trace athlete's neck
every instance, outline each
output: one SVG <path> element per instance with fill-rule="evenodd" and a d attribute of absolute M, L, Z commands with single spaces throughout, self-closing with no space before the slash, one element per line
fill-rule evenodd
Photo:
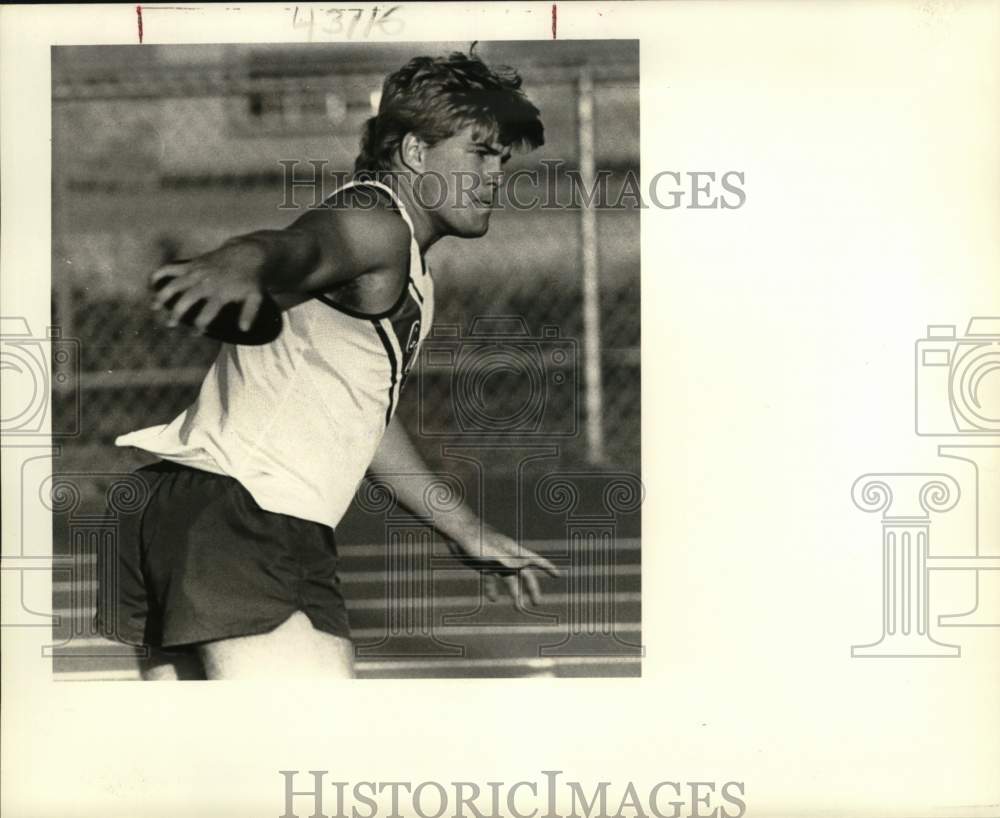
<path fill-rule="evenodd" d="M 414 235 L 421 252 L 424 253 L 445 234 L 436 223 L 431 213 L 417 204 L 411 187 L 407 181 L 399 180 L 392 186 L 396 194 L 402 202 L 413 224 Z"/>

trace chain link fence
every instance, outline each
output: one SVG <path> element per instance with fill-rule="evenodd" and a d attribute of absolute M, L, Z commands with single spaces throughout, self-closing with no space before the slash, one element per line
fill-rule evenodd
<path fill-rule="evenodd" d="M 319 167 L 327 195 L 335 189 L 334 175 L 351 169 L 363 121 L 374 112 L 383 76 L 417 53 L 453 51 L 457 43 L 370 47 L 121 47 L 56 48 L 53 54 L 53 323 L 81 343 L 80 434 L 64 441 L 64 468 L 121 469 L 139 462 L 135 453 L 113 447 L 117 434 L 169 420 L 192 401 L 217 348 L 213 342 L 156 325 L 148 308 L 147 275 L 163 261 L 207 251 L 235 234 L 288 225 L 298 213 L 288 207 L 290 189 L 300 209 L 316 198 L 307 186 L 289 187 L 288 167 L 300 182 Z M 463 411 L 464 383 L 454 367 L 429 365 L 425 355 L 410 380 L 398 411 L 433 468 L 440 461 L 442 440 L 552 440 L 565 464 L 598 463 L 639 472 L 640 371 L 639 210 L 630 200 L 624 207 L 597 209 L 589 248 L 578 207 L 498 209 L 486 237 L 472 242 L 446 238 L 428 255 L 437 283 L 436 326 L 462 354 L 476 349 L 477 332 L 503 319 L 508 362 L 477 377 L 478 414 Z M 638 54 L 633 44 L 593 46 L 503 43 L 476 47 L 486 61 L 512 64 L 524 74 L 526 91 L 542 111 L 548 143 L 539 152 L 512 160 L 509 171 L 579 167 L 582 128 L 579 78 L 587 75 L 592 118 L 588 131 L 596 169 L 608 173 L 612 191 L 629 173 L 638 174 Z M 588 253 L 597 266 L 596 310 L 585 320 L 584 262 Z M 571 184 L 544 174 L 538 186 L 521 188 L 522 200 L 548 184 L 557 201 L 568 203 L 574 195 Z M 533 421 L 524 425 L 526 403 L 541 400 Z M 57 427 L 62 406 L 57 393 L 54 403 Z M 600 452 L 586 430 L 599 432 Z"/>

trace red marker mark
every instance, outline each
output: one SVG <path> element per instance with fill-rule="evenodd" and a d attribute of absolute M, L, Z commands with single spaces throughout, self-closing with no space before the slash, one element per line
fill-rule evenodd
<path fill-rule="evenodd" d="M 554 3 L 552 6 L 551 16 L 552 22 L 552 39 L 555 40 L 557 36 L 557 5 Z"/>
<path fill-rule="evenodd" d="M 137 21 L 138 33 L 138 37 L 140 44 L 143 42 L 143 29 L 142 12 L 142 8 L 140 4 L 136 6 Z"/>

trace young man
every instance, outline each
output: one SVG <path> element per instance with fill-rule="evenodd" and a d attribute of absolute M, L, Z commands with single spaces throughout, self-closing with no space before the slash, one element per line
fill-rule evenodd
<path fill-rule="evenodd" d="M 284 230 L 265 230 L 234 238 L 209 254 L 156 271 L 152 283 L 163 284 L 152 304 L 172 326 L 200 303 L 195 326 L 203 331 L 225 305 L 240 304 L 240 327 L 249 327 L 267 291 L 284 310 L 284 329 L 275 341 L 259 346 L 223 345 L 194 404 L 171 423 L 132 432 L 116 441 L 157 455 L 161 461 L 140 471 L 151 495 L 133 536 L 121 538 L 117 593 L 102 596 L 97 617 L 122 640 L 154 649 L 143 667 L 144 678 L 353 675 L 346 608 L 338 587 L 333 532 L 368 469 L 388 482 L 402 506 L 423 514 L 427 469 L 394 418 L 403 382 L 433 319 L 433 280 L 423 258 L 428 249 L 445 235 L 473 239 L 486 233 L 503 166 L 513 146 L 538 147 L 544 140 L 538 109 L 524 96 L 516 72 L 492 70 L 474 56 L 454 54 L 446 58 L 419 57 L 385 79 L 378 114 L 367 122 L 353 181 Z M 539 601 L 538 573 L 558 574 L 552 564 L 483 524 L 465 507 L 433 519 L 460 559 L 484 572 L 487 595 L 495 600 L 497 579 L 503 579 L 511 596 Z"/>

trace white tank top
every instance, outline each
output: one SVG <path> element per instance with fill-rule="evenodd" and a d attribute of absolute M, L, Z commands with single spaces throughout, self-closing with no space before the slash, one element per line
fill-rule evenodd
<path fill-rule="evenodd" d="M 412 235 L 408 281 L 397 303 L 387 312 L 376 316 L 357 313 L 321 295 L 284 311 L 284 329 L 276 340 L 260 347 L 224 344 L 203 382 L 197 400 L 169 424 L 148 427 L 116 438 L 116 446 L 134 446 L 164 459 L 237 479 L 263 509 L 336 527 L 351 502 L 399 401 L 400 390 L 433 319 L 433 280 L 422 259 L 410 219 L 402 203 L 389 188 L 378 182 L 351 183 L 383 188 L 393 197 Z"/>

